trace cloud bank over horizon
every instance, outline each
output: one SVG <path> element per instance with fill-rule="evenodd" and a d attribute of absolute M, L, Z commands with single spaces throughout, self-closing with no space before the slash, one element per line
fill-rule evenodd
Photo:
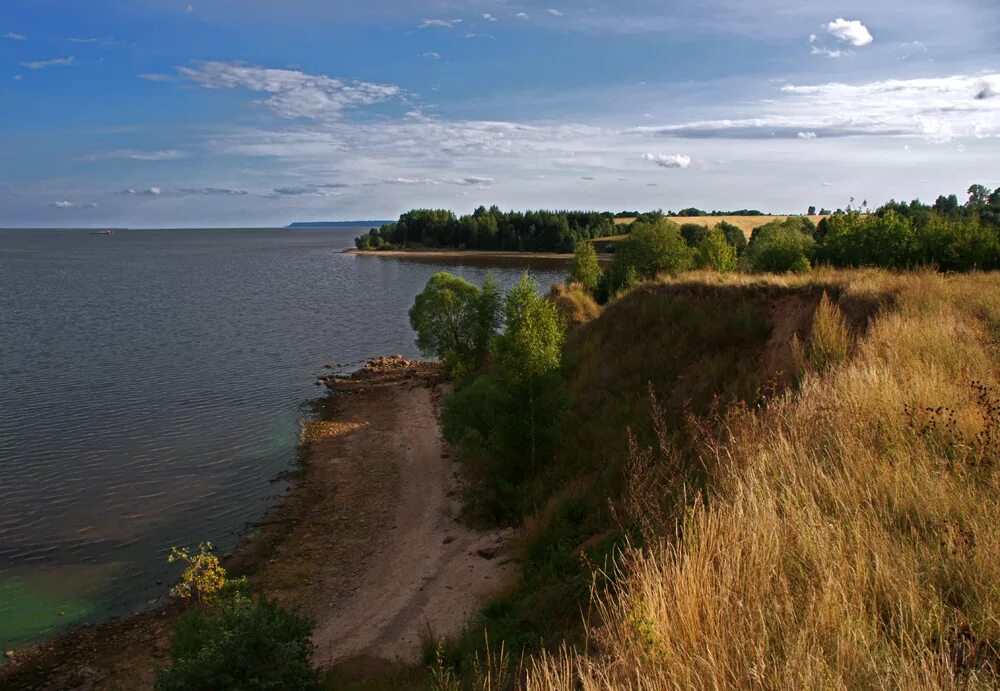
<path fill-rule="evenodd" d="M 108 30 L 81 35 L 49 27 L 27 0 L 14 0 L 18 17 L 0 43 L 1 98 L 19 107 L 0 114 L 0 137 L 14 155 L 0 165 L 0 201 L 8 215 L 0 224 L 33 225 L 77 223 L 125 225 L 276 224 L 313 217 L 391 217 L 412 206 L 446 206 L 461 211 L 492 202 L 509 207 L 651 208 L 746 207 L 789 212 L 808 205 L 843 206 L 851 195 L 873 200 L 961 191 L 973 182 L 1000 186 L 994 161 L 1000 153 L 999 21 L 979 0 L 935 1 L 913 9 L 902 22 L 903 2 L 846 3 L 838 17 L 817 15 L 806 2 L 779 5 L 778 0 L 763 0 L 756 14 L 723 0 L 658 2 L 630 0 L 617 8 L 599 0 L 568 8 L 518 0 L 487 6 L 471 0 L 447 0 L 435 10 L 375 0 L 369 17 L 311 3 L 290 11 L 340 34 L 335 40 L 301 22 L 294 37 L 275 30 L 273 7 L 250 0 L 239 15 L 225 12 L 226 0 L 209 0 L 190 13 L 152 9 L 127 32 L 124 17 L 108 9 Z M 235 28 L 233 41 L 218 40 L 208 56 L 173 35 L 215 35 L 227 16 Z M 592 33 L 598 20 L 610 22 L 600 51 L 593 51 Z M 37 48 L 74 45 L 72 56 Z M 687 23 L 683 38 L 673 30 L 678 17 Z M 965 31 L 963 41 L 952 40 L 944 29 Z M 59 97 L 65 108 L 45 107 Z"/>

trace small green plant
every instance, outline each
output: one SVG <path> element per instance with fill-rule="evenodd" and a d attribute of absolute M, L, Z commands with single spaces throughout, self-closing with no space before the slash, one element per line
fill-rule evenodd
<path fill-rule="evenodd" d="M 192 554 L 188 548 L 172 547 L 167 562 L 172 564 L 178 562 L 187 564 L 178 583 L 171 591 L 172 596 L 182 599 L 192 598 L 201 603 L 221 590 L 226 584 L 226 572 L 213 552 L 213 546 L 209 541 L 199 544 L 199 552 Z"/>

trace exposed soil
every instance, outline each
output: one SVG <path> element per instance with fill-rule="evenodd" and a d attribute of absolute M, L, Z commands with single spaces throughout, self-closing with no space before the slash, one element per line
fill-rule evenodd
<path fill-rule="evenodd" d="M 437 412 L 445 387 L 435 364 L 409 362 L 397 357 L 375 360 L 350 378 L 329 377 L 322 380 L 333 393 L 321 402 L 318 421 L 303 425 L 302 467 L 282 500 L 225 564 L 232 574 L 247 574 L 256 590 L 310 616 L 314 622 L 315 661 L 318 666 L 419 662 L 422 641 L 459 634 L 485 598 L 503 587 L 518 571 L 510 531 L 476 532 L 460 523 L 460 478 L 458 465 L 442 440 Z M 76 630 L 16 654 L 13 663 L 0 670 L 1 689 L 150 689 L 155 665 L 165 665 L 171 628 L 183 607 L 173 605 L 136 616 Z"/>

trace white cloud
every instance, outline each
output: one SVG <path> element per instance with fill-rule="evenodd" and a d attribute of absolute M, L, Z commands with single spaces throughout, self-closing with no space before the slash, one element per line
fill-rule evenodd
<path fill-rule="evenodd" d="M 13 32 L 9 32 L 2 35 L 2 39 L 3 38 L 10 40 L 19 41 L 23 41 L 27 40 L 27 36 L 17 33 Z"/>
<path fill-rule="evenodd" d="M 82 160 L 115 159 L 127 159 L 141 161 L 166 161 L 182 159 L 190 157 L 190 153 L 177 150 L 171 149 L 169 150 L 118 150 L 94 154 L 83 158 Z"/>
<path fill-rule="evenodd" d="M 156 186 L 143 189 L 127 188 L 122 190 L 121 194 L 127 196 L 143 196 L 147 197 L 178 196 L 223 197 L 232 196 L 249 196 L 248 190 L 217 187 L 204 187 L 184 188 L 169 190 Z"/>
<path fill-rule="evenodd" d="M 654 163 L 660 167 L 678 169 L 685 169 L 689 167 L 692 161 L 690 156 L 679 154 L 658 154 L 646 153 L 641 157 L 645 160 Z"/>
<path fill-rule="evenodd" d="M 59 209 L 90 209 L 97 208 L 98 204 L 91 202 L 86 202 L 84 203 L 67 201 L 66 200 L 52 202 L 52 206 Z"/>
<path fill-rule="evenodd" d="M 270 95 L 261 103 L 283 118 L 336 118 L 344 109 L 386 102 L 401 95 L 402 91 L 399 86 L 333 78 L 323 75 L 311 75 L 298 70 L 266 68 L 235 62 L 198 62 L 194 67 L 176 67 L 180 76 L 209 89 L 233 89 L 240 88 Z"/>
<path fill-rule="evenodd" d="M 425 59 L 439 60 L 441 56 L 435 51 L 430 51 L 421 54 L 420 57 L 427 58 Z"/>
<path fill-rule="evenodd" d="M 551 15 L 556 17 L 560 17 L 563 16 L 563 12 L 557 9 L 551 9 L 551 8 L 546 11 Z"/>
<path fill-rule="evenodd" d="M 498 18 L 493 15 L 489 13 L 483 13 L 482 16 L 483 19 L 490 22 L 494 22 L 498 21 Z"/>
<path fill-rule="evenodd" d="M 34 70 L 38 70 L 56 66 L 76 66 L 77 64 L 75 56 L 67 56 L 69 57 L 55 58 L 44 60 L 25 62 L 20 63 L 23 67 Z"/>
<path fill-rule="evenodd" d="M 328 184 L 313 184 L 298 186 L 292 186 L 276 188 L 272 189 L 272 196 L 277 197 L 299 197 L 304 196 L 327 197 L 336 195 L 342 190 L 349 186 L 343 183 L 330 183 Z"/>
<path fill-rule="evenodd" d="M 435 27 L 451 29 L 462 22 L 462 19 L 424 19 L 422 23 L 418 27 L 418 29 L 423 29 Z"/>
<path fill-rule="evenodd" d="M 515 16 L 516 18 L 524 20 L 530 20 L 530 16 L 526 13 L 522 11 L 523 12 L 518 12 Z"/>
<path fill-rule="evenodd" d="M 826 25 L 826 31 L 841 41 L 849 43 L 856 47 L 861 47 L 872 43 L 874 39 L 867 27 L 861 21 L 855 20 L 847 20 L 839 18 L 834 21 L 830 22 Z"/>
<path fill-rule="evenodd" d="M 758 112 L 749 117 L 733 119 L 697 121 L 675 125 L 633 128 L 633 133 L 651 133 L 666 137 L 752 139 L 797 138 L 800 133 L 813 133 L 820 137 L 867 136 L 920 136 L 939 141 L 959 137 L 1000 137 L 1000 99 L 988 98 L 989 94 L 1000 90 L 1000 73 L 988 75 L 877 81 L 859 84 L 830 83 L 804 86 L 786 85 L 781 88 L 781 98 L 761 101 Z"/>
<path fill-rule="evenodd" d="M 23 75 L 19 74 L 16 74 L 11 78 L 15 81 L 20 81 L 23 79 Z"/>
<path fill-rule="evenodd" d="M 91 44 L 99 42 L 100 39 L 91 37 L 85 38 L 78 38 L 72 37 L 67 39 L 68 42 L 82 44 Z"/>
<path fill-rule="evenodd" d="M 176 76 L 161 73 L 143 73 L 138 75 L 139 78 L 144 80 L 156 82 L 170 82 L 178 80 Z"/>
<path fill-rule="evenodd" d="M 799 139 L 809 140 L 818 138 L 815 132 L 808 131 L 810 132 L 799 132 L 797 135 Z"/>

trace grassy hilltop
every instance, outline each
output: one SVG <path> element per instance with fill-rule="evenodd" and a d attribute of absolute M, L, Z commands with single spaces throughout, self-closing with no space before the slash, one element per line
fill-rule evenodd
<path fill-rule="evenodd" d="M 990 275 L 891 274 L 879 271 L 823 271 L 806 278 L 750 278 L 700 274 L 642 285 L 577 334 L 571 379 L 579 395 L 565 438 L 576 480 L 552 498 L 542 516 L 556 516 L 595 486 L 614 491 L 612 527 L 623 526 L 633 542 L 613 561 L 579 646 L 531 659 L 525 685 L 536 689 L 600 688 L 800 687 L 827 688 L 997 686 L 1000 660 L 999 463 L 1000 459 L 1000 276 Z M 620 430 L 629 425 L 640 440 L 630 450 Z M 658 403 L 642 405 L 646 377 Z"/>

